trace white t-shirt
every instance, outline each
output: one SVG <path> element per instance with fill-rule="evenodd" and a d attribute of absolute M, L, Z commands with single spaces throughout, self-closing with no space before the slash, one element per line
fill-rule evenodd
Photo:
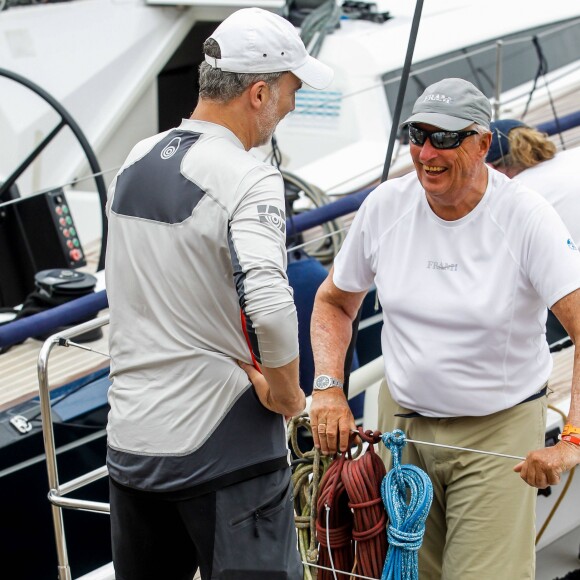
<path fill-rule="evenodd" d="M 564 222 L 576 243 L 580 243 L 580 186 L 577 175 L 577 171 L 580 166 L 580 148 L 558 152 L 553 159 L 543 162 L 516 175 L 514 179 L 540 193 L 556 210 Z"/>
<path fill-rule="evenodd" d="M 539 390 L 551 373 L 552 361 L 545 338 L 546 307 L 580 287 L 580 255 L 556 212 L 542 197 L 490 168 L 487 190 L 479 203 L 466 217 L 453 221 L 441 220 L 431 209 L 415 173 L 384 183 L 371 193 L 360 208 L 345 242 L 334 263 L 334 284 L 344 291 L 357 292 L 366 290 L 375 282 L 383 313 L 382 345 L 386 376 L 394 399 L 401 405 L 425 416 L 441 417 L 486 415 L 514 406 Z"/>

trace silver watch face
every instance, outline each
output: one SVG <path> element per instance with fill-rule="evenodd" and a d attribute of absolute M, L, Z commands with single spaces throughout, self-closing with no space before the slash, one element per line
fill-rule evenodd
<path fill-rule="evenodd" d="M 314 390 L 324 390 L 331 387 L 338 387 L 343 388 L 343 382 L 331 376 L 327 375 L 320 375 L 315 378 L 313 386 Z"/>
<path fill-rule="evenodd" d="M 329 387 L 331 383 L 331 379 L 329 376 L 325 375 L 321 375 L 317 377 L 315 381 L 314 388 L 319 389 L 325 389 Z"/>

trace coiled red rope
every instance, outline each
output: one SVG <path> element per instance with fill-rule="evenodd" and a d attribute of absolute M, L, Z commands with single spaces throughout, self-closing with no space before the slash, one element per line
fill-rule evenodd
<path fill-rule="evenodd" d="M 320 545 L 318 563 L 323 566 L 345 571 L 352 571 L 354 560 L 354 546 L 352 542 L 352 535 L 353 517 L 348 504 L 348 497 L 341 477 L 346 455 L 342 455 L 330 464 L 320 484 L 317 506 L 316 536 Z M 332 580 L 333 576 L 331 572 L 321 569 L 318 574 L 318 580 Z M 332 559 L 329 553 L 329 547 L 332 554 Z"/>
<path fill-rule="evenodd" d="M 374 450 L 373 445 L 380 441 L 380 432 L 364 431 L 359 426 L 358 435 L 362 441 L 369 443 L 366 451 L 355 457 L 349 453 L 340 456 L 331 464 L 321 482 L 317 508 L 317 520 L 316 524 L 317 538 L 320 544 L 319 557 L 319 565 L 345 572 L 351 572 L 370 577 L 378 578 L 381 574 L 387 551 L 386 528 L 386 515 L 380 493 L 381 482 L 386 473 L 385 466 Z M 318 580 L 333 580 L 333 573 L 325 570 L 319 570 Z M 328 538 L 332 560 L 328 548 Z M 326 527 L 328 517 L 328 533 Z M 327 506 L 330 510 L 327 515 Z"/>

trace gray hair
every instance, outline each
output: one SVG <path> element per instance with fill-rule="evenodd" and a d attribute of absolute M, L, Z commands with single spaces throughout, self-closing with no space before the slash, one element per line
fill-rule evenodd
<path fill-rule="evenodd" d="M 270 86 L 274 85 L 285 72 L 265 73 L 243 73 L 227 72 L 213 67 L 204 61 L 200 64 L 199 71 L 199 98 L 226 103 L 239 96 L 251 85 L 259 81 L 263 81 Z M 203 52 L 208 56 L 215 58 L 221 58 L 221 50 L 218 43 L 212 38 L 208 38 L 204 43 L 203 48 Z"/>
<path fill-rule="evenodd" d="M 491 130 L 487 127 L 481 124 L 475 123 L 471 128 L 476 131 L 479 135 L 483 135 L 487 133 L 491 133 Z"/>

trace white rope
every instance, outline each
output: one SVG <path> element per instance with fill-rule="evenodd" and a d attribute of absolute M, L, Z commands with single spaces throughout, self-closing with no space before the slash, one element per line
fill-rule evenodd
<path fill-rule="evenodd" d="M 333 560 L 332 553 L 330 545 L 329 522 L 330 507 L 325 503 L 326 513 L 326 532 L 327 548 L 331 566 L 330 570 L 332 571 L 335 580 L 337 580 L 336 572 Z"/>
<path fill-rule="evenodd" d="M 302 561 L 303 565 L 319 569 L 337 573 L 343 575 L 345 575 L 354 578 L 359 578 L 365 580 L 381 580 L 376 578 L 375 578 L 357 574 L 353 572 L 349 572 L 338 570 L 316 564 L 310 563 L 306 561 Z"/>
<path fill-rule="evenodd" d="M 410 443 L 419 444 L 443 448 L 456 450 L 461 451 L 467 451 L 481 454 L 520 460 L 525 460 L 525 457 L 489 451 L 479 450 L 470 448 L 466 448 L 458 446 L 447 445 L 410 439 L 405 436 L 405 441 Z M 352 433 L 359 434 L 358 430 L 351 430 Z"/>
<path fill-rule="evenodd" d="M 295 250 L 300 249 L 309 245 L 313 243 L 321 241 L 327 238 L 341 233 L 348 230 L 350 228 L 345 226 L 345 227 L 335 230 L 334 231 L 316 238 L 307 241 L 301 244 L 287 248 L 287 253 L 290 253 Z"/>
<path fill-rule="evenodd" d="M 525 460 L 525 457 L 499 453 L 497 452 L 486 451 L 469 448 L 463 448 L 463 447 L 440 444 L 410 439 L 405 437 L 405 441 L 412 443 L 444 448 L 448 449 L 452 449 L 462 451 L 467 451 L 482 454 L 513 459 L 520 460 Z"/>

